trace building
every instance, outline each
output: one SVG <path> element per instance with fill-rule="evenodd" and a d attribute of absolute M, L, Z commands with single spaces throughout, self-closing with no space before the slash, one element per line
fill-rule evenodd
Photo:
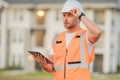
<path fill-rule="evenodd" d="M 15 66 L 19 67 L 19 66 L 25 69 L 32 70 L 37 69 L 39 68 L 32 58 L 31 57 L 28 52 L 28 50 L 38 50 L 42 51 L 47 54 L 49 48 L 51 44 L 51 40 L 53 36 L 58 34 L 65 29 L 64 28 L 62 21 L 62 14 L 59 13 L 63 4 L 65 0 L 5 0 L 1 2 L 3 2 L 7 4 L 7 8 L 1 8 L 3 6 L 6 4 L 0 3 L 2 6 L 0 6 L 0 20 L 1 21 L 0 26 L 1 37 L 0 54 L 0 67 L 1 69 L 9 66 Z M 85 12 L 87 17 L 99 25 L 104 31 L 101 38 L 100 39 L 97 43 L 96 53 L 96 57 L 95 61 L 91 64 L 91 71 L 94 72 L 103 72 L 105 73 L 116 72 L 117 70 L 118 65 L 120 65 L 120 59 L 117 57 L 120 57 L 120 49 L 119 51 L 120 43 L 119 44 L 120 36 L 120 27 L 119 29 L 120 23 L 119 24 L 120 16 L 120 0 L 80 0 L 84 8 L 84 12 Z M 85 28 L 83 24 L 79 24 L 84 28 Z M 3 26 L 4 23 L 4 28 Z"/>

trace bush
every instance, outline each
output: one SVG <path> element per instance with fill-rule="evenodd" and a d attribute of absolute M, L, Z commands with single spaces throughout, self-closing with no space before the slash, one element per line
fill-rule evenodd
<path fill-rule="evenodd" d="M 22 70 L 23 68 L 19 66 L 9 66 L 7 67 L 1 70 Z"/>
<path fill-rule="evenodd" d="M 118 67 L 118 73 L 120 73 L 120 64 Z"/>

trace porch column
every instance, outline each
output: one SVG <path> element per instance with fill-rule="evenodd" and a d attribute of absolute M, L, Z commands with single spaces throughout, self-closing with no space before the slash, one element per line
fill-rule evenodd
<path fill-rule="evenodd" d="M 25 29 L 25 67 L 24 67 L 26 71 L 34 71 L 35 69 L 35 62 L 32 55 L 30 55 L 28 51 L 31 50 L 31 29 L 33 25 L 34 21 L 33 23 L 34 17 L 33 19 L 34 15 L 33 17 L 34 13 L 34 7 L 33 9 L 29 9 L 28 12 L 29 19 L 28 24 L 29 22 L 28 26 L 29 25 L 27 29 Z M 27 38 L 26 39 L 26 37 L 27 37 Z"/>
<path fill-rule="evenodd" d="M 4 7 L 2 11 L 1 18 L 1 49 L 0 62 L 0 69 L 2 69 L 6 67 L 7 63 L 6 59 L 7 61 L 6 57 L 7 59 L 6 55 L 7 57 L 7 9 Z"/>
<path fill-rule="evenodd" d="M 105 40 L 103 46 L 104 44 L 104 50 L 103 63 L 103 72 L 105 73 L 109 73 L 110 72 L 111 62 L 111 55 L 110 57 L 111 53 L 111 29 L 112 25 L 111 27 L 112 23 L 111 25 L 112 21 L 112 10 L 111 9 L 107 9 L 105 13 L 105 32 L 104 30 L 105 34 Z"/>
<path fill-rule="evenodd" d="M 94 22 L 94 16 L 95 18 L 94 14 L 94 10 L 93 9 L 89 9 L 87 12 L 87 16 L 90 20 Z M 91 73 L 94 72 L 94 63 L 93 61 L 90 65 L 90 69 Z"/>
<path fill-rule="evenodd" d="M 114 24 L 113 31 L 114 29 L 113 33 L 114 32 L 113 40 L 114 44 L 113 43 L 114 48 L 113 46 L 112 60 L 112 72 L 117 72 L 118 60 L 119 46 L 119 28 L 120 24 L 119 20 L 120 18 L 119 11 L 115 10 L 114 14 L 115 14 L 114 20 Z"/>

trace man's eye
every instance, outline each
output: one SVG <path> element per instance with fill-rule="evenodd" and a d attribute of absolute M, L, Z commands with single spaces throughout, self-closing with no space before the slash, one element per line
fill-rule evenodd
<path fill-rule="evenodd" d="M 72 14 L 68 14 L 68 16 L 72 16 Z"/>

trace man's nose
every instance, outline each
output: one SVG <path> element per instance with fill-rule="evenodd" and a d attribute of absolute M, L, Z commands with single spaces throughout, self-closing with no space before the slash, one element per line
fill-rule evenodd
<path fill-rule="evenodd" d="M 64 17 L 64 21 L 67 21 L 68 18 L 66 17 Z"/>

